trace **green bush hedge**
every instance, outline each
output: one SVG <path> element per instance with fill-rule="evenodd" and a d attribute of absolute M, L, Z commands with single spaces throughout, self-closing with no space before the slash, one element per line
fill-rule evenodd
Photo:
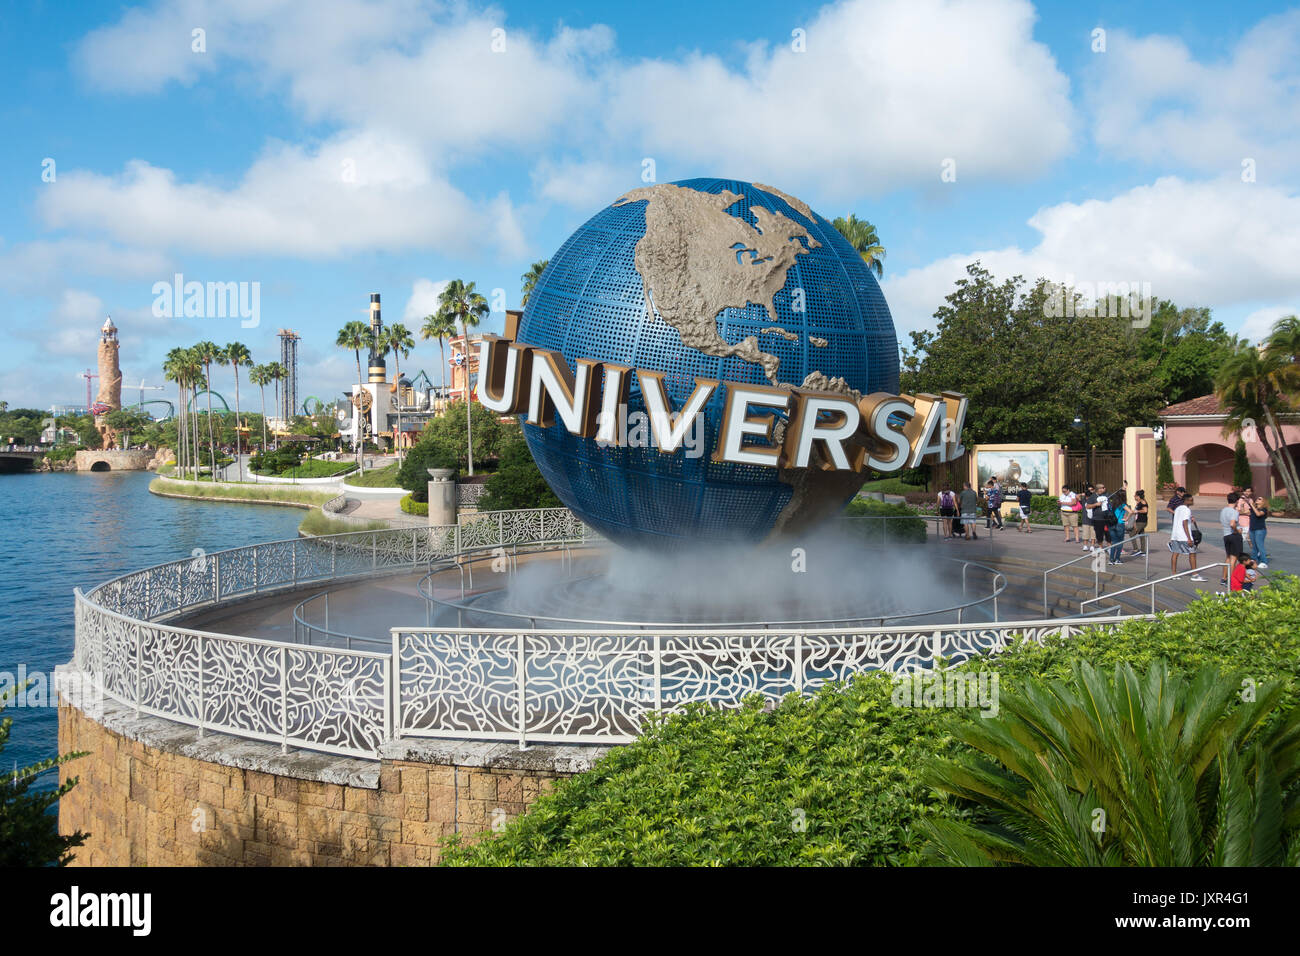
<path fill-rule="evenodd" d="M 893 706 L 891 678 L 878 672 L 860 675 L 845 689 L 825 689 L 807 701 L 791 697 L 771 711 L 755 700 L 736 712 L 698 707 L 654 726 L 633 744 L 614 750 L 588 772 L 562 781 L 499 834 L 470 847 L 453 843 L 442 859 L 449 865 L 775 865 L 822 864 L 908 865 L 920 862 L 925 843 L 919 824 L 924 819 L 962 819 L 969 815 L 964 805 L 925 786 L 922 775 L 931 758 L 959 753 L 954 721 L 979 719 L 964 711 Z M 1226 599 L 1206 594 L 1181 615 L 1129 623 L 1109 633 L 1093 629 L 1068 640 L 1052 639 L 1043 646 L 1017 644 L 997 658 L 974 660 L 973 669 L 995 668 L 1004 694 L 1028 676 L 1067 679 L 1072 659 L 1108 667 L 1125 660 L 1140 668 L 1161 657 L 1175 670 L 1187 673 L 1208 662 L 1261 682 L 1277 679 L 1287 683 L 1284 705 L 1296 704 L 1300 666 L 1300 578 L 1277 574 L 1272 585 L 1252 595 Z"/>
<path fill-rule="evenodd" d="M 884 522 L 884 543 L 924 542 L 927 534 L 927 521 L 917 515 L 917 510 L 904 504 L 879 501 L 869 498 L 853 498 L 845 509 L 844 516 L 848 518 L 868 518 L 883 517 L 892 519 Z M 842 524 L 852 533 L 862 535 L 868 544 L 882 542 L 881 521 L 847 521 Z"/>
<path fill-rule="evenodd" d="M 427 516 L 429 506 L 427 501 L 415 501 L 409 493 L 400 500 L 400 506 L 402 511 L 407 514 L 419 516 Z"/>

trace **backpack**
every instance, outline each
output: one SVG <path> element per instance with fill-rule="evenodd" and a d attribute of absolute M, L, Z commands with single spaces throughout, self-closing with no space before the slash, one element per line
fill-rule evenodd
<path fill-rule="evenodd" d="M 944 491 L 940 497 L 940 504 L 942 508 L 955 508 L 955 500 L 953 494 L 948 491 Z"/>

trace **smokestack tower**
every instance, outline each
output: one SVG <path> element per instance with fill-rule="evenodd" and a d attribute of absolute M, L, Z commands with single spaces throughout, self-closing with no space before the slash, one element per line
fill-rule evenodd
<path fill-rule="evenodd" d="M 371 293 L 370 298 L 370 318 L 371 346 L 368 362 L 368 382 L 381 384 L 386 382 L 386 365 L 380 345 L 380 338 L 383 330 L 381 314 L 380 293 Z"/>

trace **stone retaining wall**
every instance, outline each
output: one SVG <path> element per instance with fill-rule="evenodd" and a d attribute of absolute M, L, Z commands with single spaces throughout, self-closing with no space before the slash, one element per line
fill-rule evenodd
<path fill-rule="evenodd" d="M 80 450 L 75 453 L 75 466 L 77 471 L 91 471 L 98 462 L 102 471 L 105 464 L 110 471 L 131 470 L 146 470 L 154 457 L 155 452 L 151 449 L 111 450 Z"/>
<path fill-rule="evenodd" d="M 282 755 L 278 746 L 212 734 L 200 737 L 196 729 L 156 718 L 135 716 L 133 709 L 109 701 L 94 720 L 63 697 L 59 709 L 59 752 L 88 751 L 88 755 L 62 765 L 61 780 L 75 775 L 81 780 L 59 803 L 59 832 L 87 831 L 91 837 L 75 853 L 74 865 L 426 865 L 438 862 L 440 841 L 454 833 L 475 836 L 521 814 L 559 778 L 587 769 L 606 749 L 594 747 L 538 747 L 523 751 L 508 745 L 440 740 L 394 742 L 380 761 L 345 759 L 298 750 Z"/>

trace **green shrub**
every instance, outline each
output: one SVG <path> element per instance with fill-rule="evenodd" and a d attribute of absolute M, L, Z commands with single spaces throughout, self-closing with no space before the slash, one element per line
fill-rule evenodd
<path fill-rule="evenodd" d="M 1162 441 L 1159 446 L 1157 468 L 1157 482 L 1160 488 L 1173 485 L 1175 481 L 1171 455 L 1168 444 Z"/>
<path fill-rule="evenodd" d="M 71 849 L 83 845 L 89 834 L 80 831 L 64 836 L 58 832 L 58 817 L 48 811 L 57 806 L 59 799 L 77 785 L 78 778 L 71 778 L 55 788 L 32 791 L 32 786 L 40 775 L 87 753 L 75 752 L 50 758 L 25 768 L 15 767 L 0 776 L 0 867 L 64 866 L 74 858 Z M 29 681 L 20 686 L 10 686 L 0 693 L 0 712 L 33 682 Z M 9 741 L 12 719 L 7 716 L 0 719 L 0 752 Z"/>
<path fill-rule="evenodd" d="M 407 489 L 414 502 L 427 502 L 427 485 L 430 479 L 428 468 L 448 468 L 454 471 L 457 466 L 455 451 L 447 441 L 437 435 L 426 434 L 411 447 L 396 473 L 397 486 Z"/>
<path fill-rule="evenodd" d="M 400 505 L 401 509 L 404 513 L 418 516 L 427 516 L 429 507 L 427 500 L 423 502 L 413 500 L 412 496 L 408 494 L 400 500 Z"/>
<path fill-rule="evenodd" d="M 1252 471 L 1244 441 L 1239 435 L 1234 446 L 1233 485 L 1239 489 L 1243 489 L 1253 484 Z"/>
<path fill-rule="evenodd" d="M 478 503 L 478 511 L 488 511 L 559 507 L 561 503 L 542 476 L 534 461 L 520 430 L 516 430 L 504 440 L 499 468 L 485 483 L 485 491 Z"/>
<path fill-rule="evenodd" d="M 1205 666 L 1189 681 L 1169 672 L 1167 662 L 1158 659 L 1141 675 L 1128 664 L 1116 665 L 1112 675 L 1075 660 L 1069 681 L 1024 680 L 1010 693 L 1000 694 L 998 714 L 961 720 L 953 733 L 974 752 L 932 762 L 925 777 L 933 786 L 974 806 L 971 820 L 937 818 L 924 824 L 937 860 L 958 865 L 1104 866 L 1275 866 L 1283 864 L 1298 821 L 1294 798 L 1285 814 L 1286 796 L 1300 776 L 1300 710 L 1278 715 L 1281 682 L 1260 685 L 1244 702 L 1242 678 Z"/>
<path fill-rule="evenodd" d="M 909 483 L 898 477 L 875 479 L 867 482 L 860 488 L 861 492 L 877 492 L 892 495 L 904 495 L 924 491 L 926 487 L 922 484 L 915 484 Z"/>
<path fill-rule="evenodd" d="M 64 462 L 69 461 L 75 458 L 76 453 L 79 449 L 76 445 L 65 444 L 52 448 L 44 456 L 52 462 Z"/>
<path fill-rule="evenodd" d="M 252 471 L 258 474 L 272 476 L 277 476 L 290 469 L 298 467 L 301 461 L 301 452 L 298 446 L 291 443 L 277 450 L 253 456 L 249 459 L 249 466 Z"/>
<path fill-rule="evenodd" d="M 924 542 L 927 534 L 927 520 L 918 516 L 915 509 L 900 503 L 878 501 L 870 498 L 853 498 L 846 507 L 844 516 L 850 518 L 889 518 L 884 523 L 883 540 L 881 527 L 882 521 L 849 521 L 842 524 L 852 533 L 863 536 L 867 544 L 894 543 Z"/>
<path fill-rule="evenodd" d="M 842 689 L 826 689 L 807 701 L 789 697 L 770 712 L 754 701 L 737 712 L 698 707 L 655 726 L 631 745 L 613 750 L 590 771 L 562 781 L 498 835 L 471 846 L 454 846 L 443 858 L 449 865 L 526 864 L 560 865 L 691 864 L 778 865 L 812 863 L 886 865 L 913 864 L 922 859 L 921 821 L 969 818 L 970 808 L 924 784 L 923 772 L 934 756 L 955 756 L 965 749 L 953 735 L 960 715 L 950 710 L 897 707 L 891 703 L 892 682 L 887 675 L 867 672 Z M 1074 661 L 1085 660 L 1100 668 L 1128 662 L 1140 670 L 1163 658 L 1174 672 L 1188 674 L 1206 664 L 1243 673 L 1258 683 L 1284 681 L 1279 707 L 1296 706 L 1300 681 L 1300 578 L 1278 574 L 1259 592 L 1226 600 L 1209 594 L 1193 602 L 1183 614 L 1127 623 L 1114 630 L 1091 629 L 1067 639 L 1050 639 L 1043 645 L 1015 643 L 999 657 L 970 662 L 971 669 L 995 668 L 1000 676 L 1000 694 L 1011 693 L 1028 678 L 1069 679 Z"/>

